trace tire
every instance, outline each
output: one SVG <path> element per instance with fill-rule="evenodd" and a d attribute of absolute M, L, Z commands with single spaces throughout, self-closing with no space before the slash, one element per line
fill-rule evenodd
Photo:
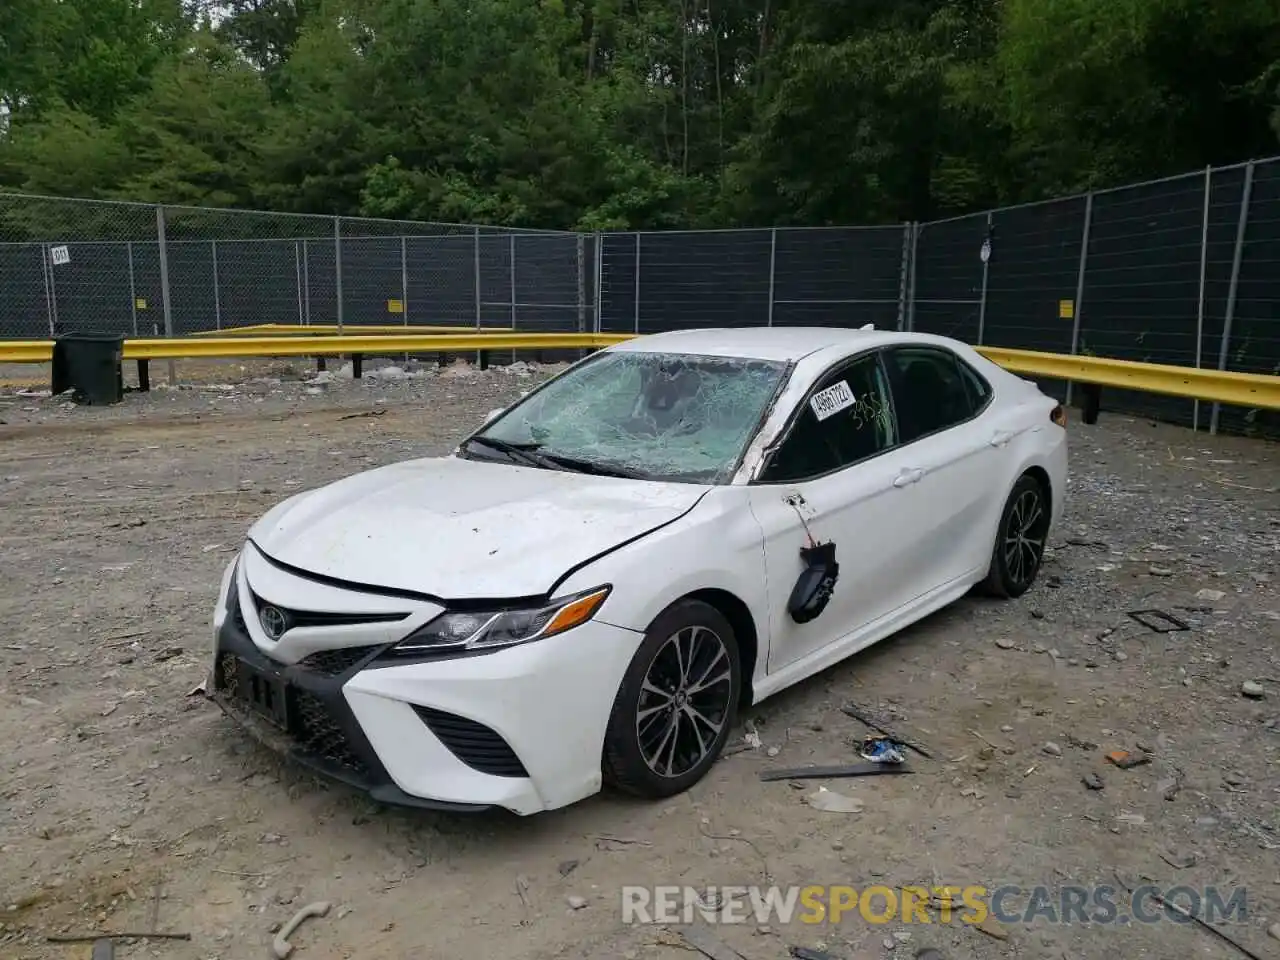
<path fill-rule="evenodd" d="M 625 793 L 648 799 L 658 799 L 682 793 L 702 779 L 722 752 L 734 722 L 742 683 L 740 654 L 732 626 L 716 608 L 702 601 L 686 599 L 669 606 L 650 625 L 619 686 L 608 722 L 602 760 L 604 782 Z M 695 714 L 710 722 L 705 724 L 693 718 Z"/>
<path fill-rule="evenodd" d="M 1020 597 L 1033 585 L 1042 562 L 1045 543 L 1051 519 L 1051 506 L 1047 492 L 1038 480 L 1025 473 L 1013 487 L 1002 512 L 988 573 L 981 585 L 983 592 L 997 597 L 1009 599 Z"/>

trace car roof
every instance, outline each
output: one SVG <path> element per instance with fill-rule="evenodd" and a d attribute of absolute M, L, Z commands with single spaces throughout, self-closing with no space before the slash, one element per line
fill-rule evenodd
<path fill-rule="evenodd" d="M 672 331 L 641 336 L 610 347 L 609 351 L 665 353 L 773 361 L 793 362 L 819 352 L 843 353 L 895 344 L 931 344 L 953 346 L 960 344 L 942 337 L 888 330 L 869 330 L 833 327 L 750 327 L 746 328 L 718 328 Z"/>

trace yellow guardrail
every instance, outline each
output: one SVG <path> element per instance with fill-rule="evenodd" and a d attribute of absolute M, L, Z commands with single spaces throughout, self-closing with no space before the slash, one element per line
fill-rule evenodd
<path fill-rule="evenodd" d="M 631 334 L 551 333 L 523 333 L 499 330 L 459 333 L 423 333 L 401 327 L 387 333 L 300 336 L 271 334 L 212 337 L 125 339 L 124 358 L 131 360 L 198 358 L 239 358 L 259 356 L 320 356 L 416 353 L 449 353 L 498 350 L 600 349 L 634 338 Z M 1084 356 L 1076 356 L 994 347 L 976 348 L 994 362 L 1015 373 L 1202 400 L 1252 408 L 1280 409 L 1280 376 L 1230 372 Z M 0 362 L 19 363 L 50 362 L 53 350 L 53 340 L 0 341 Z"/>
<path fill-rule="evenodd" d="M 1263 409 L 1280 409 L 1280 376 L 1231 372 L 1085 356 L 1075 356 L 1024 350 L 989 347 L 975 347 L 980 353 L 1011 372 L 1063 380 Z"/>
<path fill-rule="evenodd" d="M 474 331 L 466 334 L 408 334 L 319 336 L 306 338 L 271 336 L 247 336 L 216 338 L 155 338 L 125 339 L 123 347 L 124 360 L 140 360 L 194 358 L 239 358 L 261 356 L 326 356 L 373 353 L 439 353 L 510 349 L 521 350 L 598 349 L 631 339 L 630 335 L 521 333 L 501 332 L 477 335 Z M 23 363 L 49 362 L 52 358 L 53 341 L 0 341 L 0 362 Z"/>
<path fill-rule="evenodd" d="M 421 325 L 387 324 L 347 324 L 340 328 L 335 324 L 290 325 L 286 324 L 259 324 L 196 332 L 185 336 L 204 338 L 255 336 L 299 336 L 396 334 L 407 333 L 430 334 L 498 334 L 514 332 L 512 327 L 484 327 L 478 328 L 473 325 Z"/>

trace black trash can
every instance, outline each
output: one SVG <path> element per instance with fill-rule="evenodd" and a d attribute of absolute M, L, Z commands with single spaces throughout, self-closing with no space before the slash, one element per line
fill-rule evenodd
<path fill-rule="evenodd" d="M 52 394 L 57 395 L 73 389 L 75 402 L 95 405 L 119 403 L 123 398 L 123 337 L 114 335 L 71 334 L 55 338 L 52 365 Z"/>

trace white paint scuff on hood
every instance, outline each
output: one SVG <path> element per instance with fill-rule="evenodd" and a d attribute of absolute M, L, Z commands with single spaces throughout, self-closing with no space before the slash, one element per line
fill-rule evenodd
<path fill-rule="evenodd" d="M 568 569 L 680 517 L 695 505 L 708 486 L 611 478 L 451 457 L 416 460 L 368 471 L 292 498 L 274 508 L 253 526 L 248 536 L 267 556 L 299 570 L 356 584 L 416 592 L 446 599 L 490 599 L 543 595 Z"/>

